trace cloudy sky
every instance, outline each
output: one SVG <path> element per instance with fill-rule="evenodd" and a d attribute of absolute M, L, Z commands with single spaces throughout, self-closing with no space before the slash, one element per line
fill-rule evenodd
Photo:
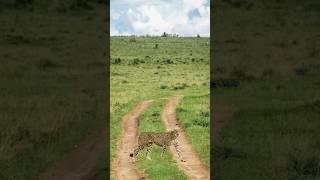
<path fill-rule="evenodd" d="M 199 33 L 202 36 L 210 36 L 210 9 L 209 0 L 111 0 L 111 17 L 110 32 L 112 36 L 117 35 L 147 35 L 145 34 L 154 35 L 160 35 L 164 32 L 172 34 L 174 33 L 180 36 L 194 36 Z"/>

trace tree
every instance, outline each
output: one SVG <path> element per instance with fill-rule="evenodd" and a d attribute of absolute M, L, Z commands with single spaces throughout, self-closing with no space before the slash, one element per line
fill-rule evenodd
<path fill-rule="evenodd" d="M 161 37 L 167 37 L 168 34 L 165 32 L 164 32 Z"/>

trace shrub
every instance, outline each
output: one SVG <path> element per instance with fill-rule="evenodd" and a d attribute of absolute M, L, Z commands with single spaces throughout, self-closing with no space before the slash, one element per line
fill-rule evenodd
<path fill-rule="evenodd" d="M 136 59 L 132 59 L 134 60 L 129 64 L 133 65 L 137 65 L 141 62 L 140 61 L 138 58 L 134 58 Z"/>
<path fill-rule="evenodd" d="M 171 88 L 174 90 L 185 89 L 187 86 L 188 88 L 188 85 L 184 83 L 182 84 L 179 83 Z"/>
<path fill-rule="evenodd" d="M 178 112 L 187 112 L 187 110 L 183 108 L 179 107 L 175 110 Z"/>
<path fill-rule="evenodd" d="M 163 61 L 165 64 L 174 64 L 174 63 L 171 59 L 167 59 Z"/>
<path fill-rule="evenodd" d="M 155 113 L 152 113 L 152 116 L 156 117 L 154 116 L 159 116 L 161 115 L 157 112 L 153 112 Z"/>
<path fill-rule="evenodd" d="M 192 119 L 192 124 L 195 125 L 203 127 L 208 127 L 209 125 L 209 124 L 208 120 L 201 118 L 199 119 Z"/>
<path fill-rule="evenodd" d="M 121 63 L 121 59 L 119 58 L 115 58 L 113 62 L 112 60 L 112 64 L 120 64 Z"/>
<path fill-rule="evenodd" d="M 161 85 L 160 88 L 161 89 L 167 89 L 169 87 L 165 85 Z"/>
<path fill-rule="evenodd" d="M 201 111 L 200 114 L 200 116 L 207 117 L 211 116 L 209 115 L 211 114 L 207 111 L 205 112 Z"/>

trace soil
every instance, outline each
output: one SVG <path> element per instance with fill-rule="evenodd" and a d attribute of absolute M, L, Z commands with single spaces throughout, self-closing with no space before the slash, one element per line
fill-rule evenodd
<path fill-rule="evenodd" d="M 198 155 L 188 140 L 186 134 L 183 130 L 179 125 L 177 120 L 176 117 L 175 111 L 176 107 L 182 98 L 182 96 L 172 96 L 174 97 L 170 98 L 161 115 L 162 119 L 163 120 L 166 127 L 167 131 L 169 131 L 173 129 L 178 129 L 179 131 L 179 135 L 177 139 L 179 144 L 183 161 L 180 159 L 174 147 L 170 147 L 170 150 L 173 155 L 173 156 L 176 161 L 178 166 L 190 179 L 199 180 L 209 180 L 210 178 L 210 173 L 209 169 L 200 159 Z"/>
<path fill-rule="evenodd" d="M 142 102 L 124 116 L 122 120 L 123 124 L 123 128 L 122 135 L 120 141 L 117 157 L 113 166 L 113 172 L 115 179 L 120 180 L 136 180 L 147 179 L 147 177 L 144 173 L 139 171 L 136 163 L 130 155 L 135 147 L 138 139 L 139 119 L 140 116 L 143 112 L 153 101 L 152 100 L 148 100 Z"/>

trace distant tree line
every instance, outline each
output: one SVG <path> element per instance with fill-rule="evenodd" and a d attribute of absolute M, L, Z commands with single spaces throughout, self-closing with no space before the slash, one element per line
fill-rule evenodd
<path fill-rule="evenodd" d="M 164 32 L 163 33 L 161 36 L 162 37 L 179 37 L 179 35 L 177 34 L 171 34 Z"/>
<path fill-rule="evenodd" d="M 120 37 L 125 37 L 129 36 L 131 37 L 130 41 L 133 42 L 135 42 L 135 37 L 157 37 L 160 35 L 155 35 L 146 34 L 142 35 L 116 35 Z M 175 34 L 170 34 L 165 32 L 161 34 L 160 37 L 179 37 L 179 35 L 174 33 Z M 194 37 L 201 38 L 200 34 L 198 34 Z"/>

